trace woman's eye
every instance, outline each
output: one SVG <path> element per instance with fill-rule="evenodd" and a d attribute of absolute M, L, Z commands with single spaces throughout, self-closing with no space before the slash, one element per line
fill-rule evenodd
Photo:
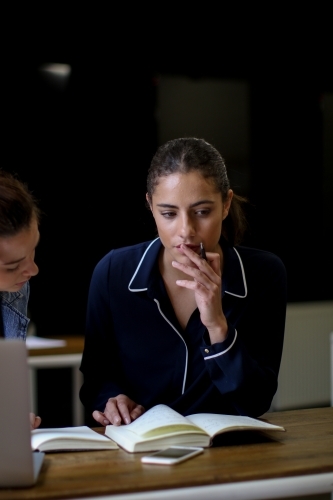
<path fill-rule="evenodd" d="M 173 212 L 164 212 L 163 211 L 162 216 L 166 218 L 171 218 L 175 216 L 175 213 Z"/>
<path fill-rule="evenodd" d="M 205 209 L 201 209 L 203 210 L 199 210 L 195 213 L 199 216 L 205 216 L 209 215 L 210 211 L 211 210 Z"/>
<path fill-rule="evenodd" d="M 19 266 L 17 266 L 13 268 L 7 268 L 7 272 L 13 272 L 17 270 Z"/>

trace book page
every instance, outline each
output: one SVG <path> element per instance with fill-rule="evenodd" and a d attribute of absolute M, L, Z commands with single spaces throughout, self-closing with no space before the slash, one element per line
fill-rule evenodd
<path fill-rule="evenodd" d="M 283 427 L 278 426 L 246 416 L 202 413 L 188 416 L 186 418 L 207 432 L 212 437 L 219 433 L 229 430 L 255 429 L 262 430 L 284 430 Z"/>
<path fill-rule="evenodd" d="M 65 440 L 63 439 L 69 440 L 88 441 L 102 442 L 109 441 L 109 438 L 94 431 L 86 426 L 80 426 L 76 427 L 60 428 L 36 429 L 31 431 L 31 438 L 32 448 L 36 449 L 43 443 L 49 441 L 53 441 L 58 439 Z"/>
<path fill-rule="evenodd" d="M 163 431 L 167 432 L 180 431 L 188 429 L 195 430 L 194 425 L 181 415 L 166 405 L 160 404 L 150 409 L 142 415 L 136 420 L 127 425 L 126 429 L 142 436 L 146 435 L 148 436 L 156 433 L 155 431 L 163 426 Z"/>

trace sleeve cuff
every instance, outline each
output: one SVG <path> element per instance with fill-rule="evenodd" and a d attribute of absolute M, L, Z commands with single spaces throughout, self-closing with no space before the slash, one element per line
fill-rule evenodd
<path fill-rule="evenodd" d="M 235 343 L 237 338 L 237 330 L 233 328 L 229 328 L 227 337 L 225 341 L 209 345 L 208 344 L 201 347 L 201 350 L 204 360 L 208 360 L 223 355 L 231 349 Z"/>

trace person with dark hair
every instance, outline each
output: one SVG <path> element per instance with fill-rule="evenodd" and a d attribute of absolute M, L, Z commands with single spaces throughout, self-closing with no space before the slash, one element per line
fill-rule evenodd
<path fill-rule="evenodd" d="M 40 211 L 34 197 L 25 184 L 8 172 L 0 170 L 0 338 L 25 340 L 29 321 L 27 314 L 30 289 L 29 280 L 38 273 L 38 268 L 35 262 L 35 250 L 39 240 L 39 231 Z M 35 428 L 40 425 L 41 419 L 30 413 L 31 428 Z"/>
<path fill-rule="evenodd" d="M 283 346 L 287 297 L 287 280 L 285 267 L 280 258 L 270 252 L 241 245 L 247 226 L 244 208 L 245 198 L 236 195 L 230 187 L 225 163 L 220 153 L 204 139 L 190 137 L 174 139 L 159 147 L 153 158 L 148 172 L 146 201 L 156 223 L 158 237 L 154 240 L 110 251 L 95 267 L 89 289 L 84 350 L 81 366 L 84 382 L 80 392 L 81 401 L 100 425 L 128 424 L 154 405 L 164 403 L 184 415 L 203 412 L 245 415 L 257 417 L 268 411 L 276 391 Z"/>

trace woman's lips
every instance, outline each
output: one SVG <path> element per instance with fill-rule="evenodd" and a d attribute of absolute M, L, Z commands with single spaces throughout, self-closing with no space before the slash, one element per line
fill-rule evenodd
<path fill-rule="evenodd" d="M 23 281 L 19 283 L 16 284 L 16 286 L 18 286 L 22 287 L 28 280 L 24 280 L 26 281 Z"/>
<path fill-rule="evenodd" d="M 177 249 L 182 252 L 182 248 L 181 247 L 182 245 L 185 246 L 195 252 L 198 253 L 200 252 L 200 245 L 186 244 L 182 243 L 182 244 L 176 246 Z"/>

